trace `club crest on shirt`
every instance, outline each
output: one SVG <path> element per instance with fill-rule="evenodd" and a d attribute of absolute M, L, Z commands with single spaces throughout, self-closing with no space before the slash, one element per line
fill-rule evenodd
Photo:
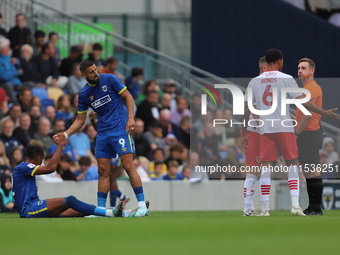
<path fill-rule="evenodd" d="M 106 92 L 107 92 L 107 86 L 105 85 L 103 86 L 102 87 L 103 91 Z"/>
<path fill-rule="evenodd" d="M 89 100 L 90 99 L 91 102 L 93 100 L 93 96 L 90 96 Z"/>

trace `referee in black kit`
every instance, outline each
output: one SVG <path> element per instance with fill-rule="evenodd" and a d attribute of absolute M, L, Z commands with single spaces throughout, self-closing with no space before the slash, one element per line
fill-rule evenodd
<path fill-rule="evenodd" d="M 296 130 L 298 153 L 298 158 L 306 178 L 307 188 L 309 200 L 309 207 L 303 211 L 307 215 L 323 215 L 321 208 L 321 204 L 323 189 L 323 185 L 320 173 L 316 171 L 318 163 L 320 165 L 319 151 L 322 147 L 323 138 L 320 124 L 321 115 L 314 113 L 311 115 L 304 115 L 297 107 L 296 112 L 296 119 L 297 123 Z M 304 58 L 299 61 L 298 70 L 298 76 L 303 84 L 303 88 L 309 90 L 311 94 L 312 102 L 319 107 L 322 108 L 322 88 L 314 81 L 315 63 L 310 59 Z"/>

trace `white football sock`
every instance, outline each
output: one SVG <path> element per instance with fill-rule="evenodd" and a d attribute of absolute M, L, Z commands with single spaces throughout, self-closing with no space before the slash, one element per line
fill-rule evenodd
<path fill-rule="evenodd" d="M 138 203 L 138 207 L 146 207 L 145 201 L 139 201 Z"/>
<path fill-rule="evenodd" d="M 262 206 L 262 212 L 269 211 L 269 201 L 271 182 L 271 169 L 266 167 L 262 166 L 260 181 L 261 198 Z"/>
<path fill-rule="evenodd" d="M 294 165 L 295 166 L 291 166 L 287 169 L 289 169 L 288 176 L 288 184 L 290 191 L 292 206 L 294 206 L 296 208 L 300 207 L 299 204 L 299 177 L 298 166 Z"/>
<path fill-rule="evenodd" d="M 249 210 L 254 209 L 253 201 L 254 199 L 255 186 L 256 178 L 257 178 L 256 175 L 251 174 L 247 174 L 246 177 L 244 184 L 244 212 L 246 212 Z"/>
<path fill-rule="evenodd" d="M 106 216 L 109 217 L 114 217 L 113 212 L 113 210 L 109 209 L 111 210 L 106 210 Z"/>

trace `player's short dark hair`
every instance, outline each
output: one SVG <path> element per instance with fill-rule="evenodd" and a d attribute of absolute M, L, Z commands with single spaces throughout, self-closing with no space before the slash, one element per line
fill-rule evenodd
<path fill-rule="evenodd" d="M 83 60 L 79 65 L 79 66 L 81 73 L 86 73 L 86 69 L 92 66 L 93 65 L 95 64 L 90 60 L 86 59 L 87 60 Z"/>
<path fill-rule="evenodd" d="M 312 60 L 308 58 L 303 58 L 299 60 L 299 64 L 302 62 L 307 62 L 308 63 L 310 68 L 313 69 L 317 68 L 316 67 L 315 62 Z"/>
<path fill-rule="evenodd" d="M 153 151 L 153 156 L 157 151 L 161 151 L 164 156 L 164 151 L 160 148 L 159 147 L 154 150 Z"/>
<path fill-rule="evenodd" d="M 171 152 L 176 151 L 182 153 L 184 149 L 185 148 L 183 144 L 178 142 L 179 143 L 176 143 L 172 145 L 171 144 L 170 151 Z"/>
<path fill-rule="evenodd" d="M 115 62 L 118 62 L 119 60 L 117 58 L 112 56 L 112 57 L 107 58 L 106 60 L 106 64 L 111 64 Z"/>
<path fill-rule="evenodd" d="M 35 39 L 36 38 L 45 37 L 45 32 L 44 32 L 41 30 L 36 30 L 34 34 Z"/>
<path fill-rule="evenodd" d="M 44 157 L 45 154 L 43 148 L 41 146 L 34 144 L 28 144 L 26 150 L 26 156 L 31 159 L 35 159 L 38 156 Z"/>
<path fill-rule="evenodd" d="M 175 160 L 170 160 L 168 163 L 168 168 L 173 167 L 178 167 L 179 165 L 179 163 Z"/>
<path fill-rule="evenodd" d="M 141 75 L 145 74 L 144 73 L 144 69 L 140 67 L 133 67 L 131 70 L 131 76 L 134 77 Z"/>
<path fill-rule="evenodd" d="M 163 165 L 163 162 L 161 161 L 155 161 L 154 163 L 154 167 L 156 167 L 158 165 Z"/>
<path fill-rule="evenodd" d="M 42 52 L 42 54 L 44 54 L 46 50 L 47 48 L 48 50 L 49 44 L 50 43 L 46 43 L 44 44 L 43 44 L 41 48 Z"/>
<path fill-rule="evenodd" d="M 53 36 L 58 34 L 56 33 L 53 31 L 54 32 L 50 32 L 48 36 L 49 39 Z"/>
<path fill-rule="evenodd" d="M 259 65 L 260 69 L 263 65 L 267 65 L 266 57 L 264 56 L 260 58 L 259 61 Z"/>
<path fill-rule="evenodd" d="M 62 156 L 61 154 L 60 161 L 66 161 L 66 162 L 71 164 L 72 162 L 73 164 L 73 161 L 71 157 L 67 154 L 63 154 Z"/>
<path fill-rule="evenodd" d="M 146 95 L 148 90 L 148 89 L 153 82 L 155 82 L 155 80 L 151 79 L 147 80 L 144 84 L 143 90 L 143 94 Z"/>
<path fill-rule="evenodd" d="M 94 43 L 92 47 L 92 50 L 97 50 L 102 51 L 102 45 L 99 43 Z"/>
<path fill-rule="evenodd" d="M 83 156 L 79 158 L 78 162 L 80 166 L 89 166 L 91 165 L 91 161 L 90 157 L 86 156 Z"/>
<path fill-rule="evenodd" d="M 268 64 L 275 63 L 279 60 L 283 59 L 283 55 L 281 51 L 277 49 L 271 49 L 269 50 L 268 50 L 265 56 L 266 61 Z"/>

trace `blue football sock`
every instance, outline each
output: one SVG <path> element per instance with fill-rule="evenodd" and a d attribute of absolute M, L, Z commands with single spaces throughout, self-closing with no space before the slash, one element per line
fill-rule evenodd
<path fill-rule="evenodd" d="M 143 187 L 141 186 L 133 189 L 135 194 L 138 201 L 138 202 L 142 202 L 145 201 L 144 198 Z"/>
<path fill-rule="evenodd" d="M 106 207 L 107 193 L 97 192 L 98 206 L 99 207 L 104 207 L 104 208 Z"/>
<path fill-rule="evenodd" d="M 106 216 L 107 209 L 96 207 L 95 208 L 93 214 L 99 216 Z"/>
<path fill-rule="evenodd" d="M 120 192 L 117 190 L 113 191 L 110 191 L 110 201 L 111 207 L 115 207 L 116 205 L 116 198 L 119 197 L 120 197 L 119 194 Z"/>
<path fill-rule="evenodd" d="M 93 205 L 88 204 L 78 200 L 78 199 L 73 196 L 69 196 L 64 199 L 64 203 L 67 208 L 70 208 L 80 213 L 85 216 L 88 215 L 92 215 L 94 212 L 96 207 Z M 105 214 L 104 215 L 105 217 Z"/>

